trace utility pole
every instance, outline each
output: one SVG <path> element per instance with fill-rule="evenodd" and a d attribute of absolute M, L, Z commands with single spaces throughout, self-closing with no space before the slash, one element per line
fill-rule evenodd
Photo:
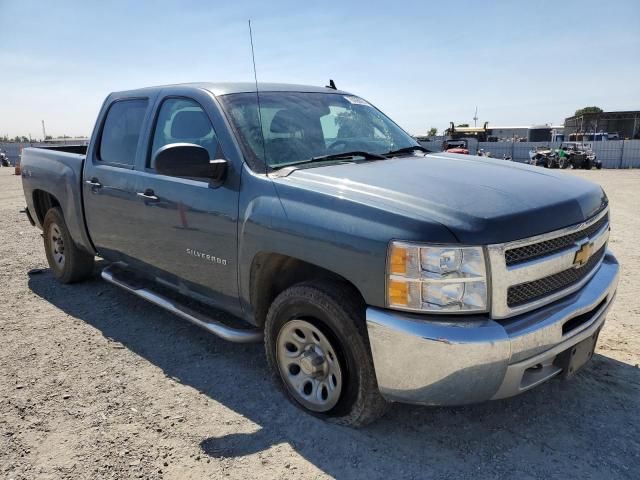
<path fill-rule="evenodd" d="M 474 124 L 474 128 L 477 127 L 477 118 L 478 120 L 477 114 L 478 108 L 476 105 L 475 111 L 474 118 L 473 116 Z"/>
<path fill-rule="evenodd" d="M 42 120 L 42 125 L 43 137 L 43 141 L 47 141 L 46 140 L 47 134 L 46 136 L 45 122 L 46 121 Z"/>

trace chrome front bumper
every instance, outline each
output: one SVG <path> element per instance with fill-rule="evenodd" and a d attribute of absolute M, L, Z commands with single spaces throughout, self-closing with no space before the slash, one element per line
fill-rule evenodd
<path fill-rule="evenodd" d="M 429 405 L 459 405 L 512 396 L 527 390 L 559 374 L 562 370 L 553 363 L 557 356 L 600 330 L 616 292 L 620 267 L 614 256 L 608 251 L 594 276 L 580 290 L 549 305 L 527 313 L 498 322 L 487 317 L 478 315 L 449 317 L 444 321 L 442 316 L 409 314 L 369 307 L 366 313 L 367 325 L 379 389 L 386 400 Z"/>

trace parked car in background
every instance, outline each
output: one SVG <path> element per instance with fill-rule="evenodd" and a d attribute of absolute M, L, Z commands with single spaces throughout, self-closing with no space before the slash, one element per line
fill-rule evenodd
<path fill-rule="evenodd" d="M 455 140 L 447 140 L 443 142 L 443 151 L 450 153 L 464 154 L 467 155 L 469 154 L 468 141 L 465 139 L 459 139 Z"/>
<path fill-rule="evenodd" d="M 25 149 L 22 158 L 22 179 L 29 221 L 43 230 L 44 248 L 53 276 L 65 284 L 83 280 L 92 274 L 96 254 L 106 260 L 102 278 L 226 339 L 241 342 L 264 340 L 267 361 L 276 382 L 292 402 L 309 413 L 339 424 L 359 426 L 379 418 L 389 401 L 431 405 L 460 405 L 514 396 L 557 376 L 572 376 L 590 360 L 616 291 L 620 266 L 609 248 L 609 204 L 600 186 L 579 178 L 497 159 L 428 152 L 390 119 L 364 99 L 344 91 L 321 87 L 275 84 L 256 84 L 202 83 L 147 88 L 110 94 L 103 104 L 89 145 Z M 231 322 L 222 321 L 210 309 L 224 309 L 239 318 Z M 246 397 L 256 396 L 253 385 L 246 385 Z"/>

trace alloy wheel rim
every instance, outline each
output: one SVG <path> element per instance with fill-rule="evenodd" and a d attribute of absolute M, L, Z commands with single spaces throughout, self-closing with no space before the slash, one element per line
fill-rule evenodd
<path fill-rule="evenodd" d="M 64 240 L 61 233 L 60 229 L 58 225 L 54 223 L 52 223 L 49 230 L 49 245 L 50 251 L 56 267 L 60 268 L 64 268 L 65 258 L 65 249 Z"/>
<path fill-rule="evenodd" d="M 326 336 L 314 325 L 306 320 L 294 319 L 286 323 L 279 332 L 276 349 L 277 360 L 280 373 L 287 388 L 297 401 L 310 410 L 317 412 L 326 412 L 335 406 L 339 400 L 343 384 L 342 369 L 334 347 Z"/>

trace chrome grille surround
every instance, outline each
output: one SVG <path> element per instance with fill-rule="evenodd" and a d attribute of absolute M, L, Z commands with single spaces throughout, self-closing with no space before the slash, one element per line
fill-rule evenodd
<path fill-rule="evenodd" d="M 497 319 L 506 318 L 541 307 L 578 290 L 595 274 L 603 259 L 603 255 L 595 262 L 590 262 L 582 267 L 574 267 L 575 254 L 584 243 L 593 243 L 593 257 L 606 249 L 609 235 L 608 207 L 585 222 L 553 232 L 507 243 L 489 245 L 487 248 L 491 270 L 491 316 Z M 563 289 L 554 291 L 543 297 L 535 298 L 528 302 L 515 305 L 508 301 L 508 294 L 511 287 L 544 279 L 568 270 L 569 268 L 585 269 L 589 273 L 579 275 L 580 279 Z M 507 251 L 541 243 L 568 236 L 581 239 L 567 247 L 544 256 L 538 257 L 511 265 L 507 265 Z M 591 236 L 580 235 L 584 230 Z M 596 223 L 599 228 L 593 232 Z M 606 216 L 606 221 L 600 222 Z"/>

